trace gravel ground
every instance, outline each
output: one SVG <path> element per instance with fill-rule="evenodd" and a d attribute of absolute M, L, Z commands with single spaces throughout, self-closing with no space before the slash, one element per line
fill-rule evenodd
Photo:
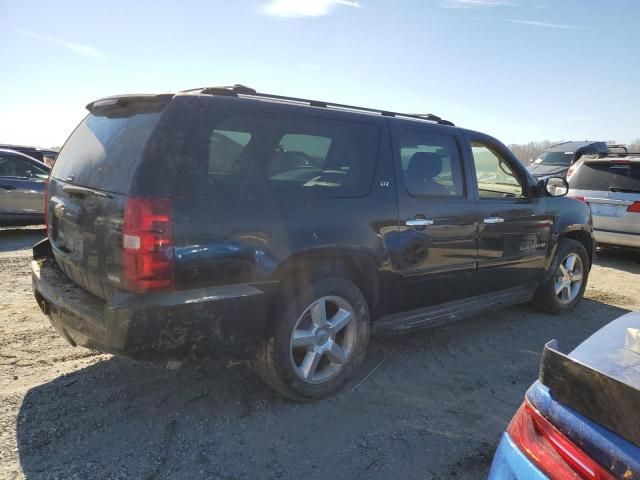
<path fill-rule="evenodd" d="M 29 273 L 29 246 L 44 235 L 41 229 L 5 229 L 0 233 L 0 478 L 101 478 L 340 479 L 414 479 L 485 478 L 499 437 L 537 374 L 542 344 L 555 337 L 563 348 L 571 348 L 609 321 L 629 310 L 640 309 L 640 253 L 602 251 L 593 270 L 585 299 L 572 315 L 555 317 L 521 307 L 492 312 L 444 328 L 403 337 L 375 339 L 357 378 L 335 397 L 303 406 L 283 400 L 262 384 L 245 364 L 190 365 L 172 371 L 155 364 L 139 363 L 68 346 L 49 325 L 32 298 Z"/>

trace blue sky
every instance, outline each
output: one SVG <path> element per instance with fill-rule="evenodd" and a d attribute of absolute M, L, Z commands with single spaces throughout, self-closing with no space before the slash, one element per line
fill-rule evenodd
<path fill-rule="evenodd" d="M 598 139 L 627 142 L 640 137 L 640 2 L 636 0 L 307 0 L 146 1 L 65 1 L 0 0 L 0 56 L 4 68 L 0 78 L 0 142 L 60 146 L 85 113 L 84 105 L 97 98 L 118 93 L 172 91 L 207 85 L 241 83 L 263 91 L 401 111 L 435 113 L 466 127 L 490 133 L 508 144 L 547 139 Z"/>

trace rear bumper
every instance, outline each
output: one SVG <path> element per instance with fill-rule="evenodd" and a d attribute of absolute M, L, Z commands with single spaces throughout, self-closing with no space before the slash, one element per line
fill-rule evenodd
<path fill-rule="evenodd" d="M 533 464 L 518 448 L 507 433 L 504 433 L 495 454 L 489 475 L 489 480 L 510 480 L 514 479 L 521 480 L 548 480 L 548 477 Z"/>
<path fill-rule="evenodd" d="M 595 237 L 598 243 L 605 244 L 636 248 L 640 248 L 640 234 L 635 234 L 623 233 L 605 230 L 598 230 L 594 230 Z"/>
<path fill-rule="evenodd" d="M 140 360 L 178 360 L 190 357 L 228 357 L 242 359 L 252 357 L 263 339 L 268 315 L 268 295 L 255 285 L 238 285 L 139 295 L 120 292 L 107 302 L 87 292 L 68 279 L 57 267 L 53 259 L 45 258 L 32 261 L 32 277 L 34 294 L 42 310 L 49 318 L 54 327 L 69 343 Z"/>

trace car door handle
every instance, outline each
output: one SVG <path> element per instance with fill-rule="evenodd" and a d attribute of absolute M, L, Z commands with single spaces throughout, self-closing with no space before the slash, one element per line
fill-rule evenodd
<path fill-rule="evenodd" d="M 504 222 L 504 218 L 493 216 L 492 216 L 484 219 L 484 223 L 487 224 L 493 224 L 502 223 Z"/>
<path fill-rule="evenodd" d="M 1 190 L 2 189 L 9 190 L 15 190 L 16 188 L 15 186 L 11 185 L 0 185 Z"/>
<path fill-rule="evenodd" d="M 434 221 L 433 220 L 418 218 L 412 218 L 414 219 L 409 219 L 405 221 L 405 225 L 408 226 L 426 226 L 433 225 Z"/>

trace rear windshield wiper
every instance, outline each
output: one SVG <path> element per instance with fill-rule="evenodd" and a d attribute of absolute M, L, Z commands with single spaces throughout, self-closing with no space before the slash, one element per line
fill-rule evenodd
<path fill-rule="evenodd" d="M 104 198 L 113 198 L 112 196 L 106 193 L 89 188 L 80 186 L 70 185 L 65 185 L 62 189 L 65 193 L 83 195 L 96 196 Z"/>
<path fill-rule="evenodd" d="M 634 188 L 611 187 L 610 188 L 609 186 L 609 190 L 613 192 L 632 193 L 640 193 L 640 189 Z"/>

